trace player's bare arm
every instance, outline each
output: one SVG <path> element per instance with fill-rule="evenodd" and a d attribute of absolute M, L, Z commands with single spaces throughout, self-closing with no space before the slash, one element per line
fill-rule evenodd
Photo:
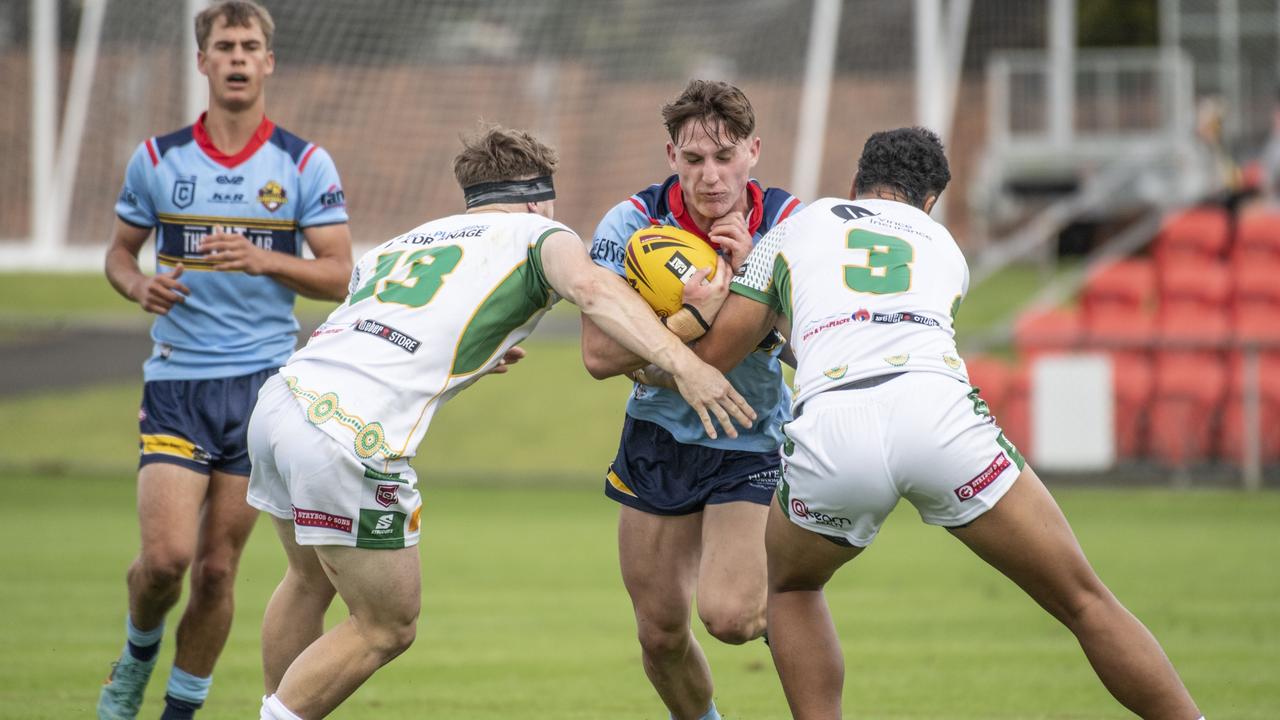
<path fill-rule="evenodd" d="M 646 359 L 632 352 L 612 337 L 605 333 L 584 313 L 582 317 L 582 348 L 584 364 L 591 375 L 598 380 L 632 372 L 649 364 Z M 728 294 L 730 275 L 723 260 L 718 260 L 717 270 L 711 281 L 707 281 L 708 269 L 699 268 L 686 282 L 682 297 L 683 304 L 691 306 L 707 324 L 713 322 Z"/>
<path fill-rule="evenodd" d="M 200 250 L 208 255 L 218 271 L 239 271 L 251 275 L 266 275 L 304 296 L 316 299 L 341 300 L 346 297 L 352 267 L 350 230 L 346 223 L 304 228 L 303 233 L 315 257 L 310 259 L 274 252 L 256 246 L 241 234 L 224 232 L 219 226 L 201 242 Z"/>
<path fill-rule="evenodd" d="M 575 237 L 565 231 L 549 236 L 542 244 L 542 258 L 547 280 L 558 293 L 578 305 L 584 315 L 589 315 L 599 330 L 614 337 L 645 362 L 651 362 L 672 373 L 682 395 L 699 416 L 709 437 L 716 438 L 717 434 L 710 418 L 714 417 L 729 437 L 738 437 L 730 418 L 747 428 L 754 422 L 755 413 L 723 376 L 697 359 L 687 347 L 661 325 L 652 311 L 621 278 L 593 263 Z"/>
<path fill-rule="evenodd" d="M 779 314 L 767 305 L 737 293 L 730 295 L 712 327 L 693 347 L 699 358 L 722 371 L 726 371 L 740 364 L 779 323 Z"/>
<path fill-rule="evenodd" d="M 124 297 L 139 304 L 145 311 L 160 315 L 167 314 L 174 304 L 183 302 L 190 291 L 179 279 L 184 267 L 179 263 L 173 273 L 148 275 L 139 269 L 138 256 L 141 248 L 152 233 L 152 229 L 134 226 L 117 218 L 111 244 L 106 254 L 105 271 L 107 278 L 116 291 Z"/>

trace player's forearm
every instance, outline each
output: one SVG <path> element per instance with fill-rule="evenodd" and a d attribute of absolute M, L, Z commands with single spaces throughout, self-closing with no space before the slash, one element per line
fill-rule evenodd
<path fill-rule="evenodd" d="M 273 252 L 275 264 L 266 274 L 273 279 L 297 293 L 309 298 L 315 299 L 341 301 L 346 297 L 351 273 L 351 263 L 336 257 L 329 257 L 309 259 Z"/>
<path fill-rule="evenodd" d="M 595 379 L 603 379 L 627 373 L 648 364 L 646 360 L 619 343 L 598 327 L 584 311 L 582 338 L 582 351 L 584 366 Z"/>
<path fill-rule="evenodd" d="M 133 302 L 140 301 L 136 295 L 136 289 L 139 283 L 145 281 L 146 276 L 139 267 L 137 256 L 129 252 L 127 248 L 117 245 L 112 245 L 107 251 L 104 264 L 105 274 L 112 287 L 123 297 Z"/>
<path fill-rule="evenodd" d="M 616 349 L 595 359 L 603 360 L 596 368 L 614 369 L 613 375 L 629 372 L 651 363 L 676 375 L 684 363 L 696 362 L 696 357 L 678 338 L 661 325 L 648 306 L 630 288 L 607 277 L 592 282 L 580 295 L 578 303 L 582 311 L 603 333 L 615 341 Z"/>

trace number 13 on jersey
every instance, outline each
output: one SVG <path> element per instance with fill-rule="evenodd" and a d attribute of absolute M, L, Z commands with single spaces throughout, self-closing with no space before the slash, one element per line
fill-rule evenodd
<path fill-rule="evenodd" d="M 846 286 L 855 291 L 876 294 L 888 294 L 908 291 L 911 286 L 911 264 L 914 259 L 914 250 L 910 244 L 899 238 L 855 228 L 847 234 L 847 247 L 852 250 L 867 250 L 866 262 L 844 265 L 844 277 Z"/>
<path fill-rule="evenodd" d="M 350 296 L 349 304 L 353 305 L 372 295 L 381 302 L 402 304 L 411 307 L 420 307 L 428 303 L 440 289 L 446 276 L 456 267 L 462 257 L 463 249 L 455 245 L 435 248 L 387 253 L 378 257 L 373 277 Z"/>

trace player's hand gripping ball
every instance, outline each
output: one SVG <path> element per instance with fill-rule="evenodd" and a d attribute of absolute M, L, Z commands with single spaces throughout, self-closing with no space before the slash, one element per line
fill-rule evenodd
<path fill-rule="evenodd" d="M 643 227 L 634 233 L 627 242 L 624 263 L 627 280 L 660 317 L 667 317 L 681 308 L 684 283 L 700 268 L 709 268 L 708 281 L 714 276 L 717 264 L 717 254 L 711 246 L 692 233 L 671 226 Z"/>

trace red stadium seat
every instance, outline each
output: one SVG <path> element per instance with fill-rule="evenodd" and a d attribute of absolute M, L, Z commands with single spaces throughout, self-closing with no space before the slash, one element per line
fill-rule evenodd
<path fill-rule="evenodd" d="M 1114 421 L 1118 456 L 1123 459 L 1135 458 L 1145 454 L 1148 408 L 1153 394 L 1154 382 L 1150 348 L 1154 341 L 1156 328 L 1154 318 L 1146 313 L 1125 311 L 1112 306 L 1100 305 L 1087 315 L 1084 346 L 1107 353 L 1112 358 L 1113 380 Z"/>
<path fill-rule="evenodd" d="M 1275 319 L 1275 324 L 1280 325 L 1280 257 L 1275 261 L 1256 260 L 1236 264 L 1232 271 L 1233 291 L 1233 303 L 1236 309 L 1249 307 L 1270 311 Z"/>
<path fill-rule="evenodd" d="M 1260 353 L 1258 370 L 1259 430 L 1260 450 L 1263 462 L 1274 462 L 1280 460 L 1280 352 Z M 1245 440 L 1244 405 L 1244 364 L 1242 355 L 1238 354 L 1232 360 L 1226 400 L 1222 418 L 1219 450 L 1221 459 L 1233 463 L 1242 463 Z"/>
<path fill-rule="evenodd" d="M 1082 338 L 1082 327 L 1079 313 L 1075 310 L 1063 309 L 1034 309 L 1023 313 L 1017 320 L 1014 327 L 1014 343 L 1021 359 L 1025 362 L 1044 354 L 1068 352 L 1077 348 Z"/>
<path fill-rule="evenodd" d="M 1244 212 L 1238 221 L 1235 241 L 1232 254 L 1237 265 L 1258 261 L 1280 262 L 1280 210 L 1273 208 L 1260 208 Z"/>
<path fill-rule="evenodd" d="M 1007 437 L 1018 449 L 1023 456 L 1033 462 L 1035 457 L 1032 436 L 1030 398 L 1030 384 L 1031 380 L 1029 363 L 1024 360 L 1013 370 L 1011 382 L 1000 413 L 996 416 L 996 420 Z"/>
<path fill-rule="evenodd" d="M 1013 382 L 1014 367 L 1010 364 L 992 356 L 974 355 L 965 358 L 965 364 L 971 385 L 979 389 L 981 398 L 987 402 L 993 415 L 998 415 L 1003 409 Z"/>
<path fill-rule="evenodd" d="M 1153 261 L 1145 258 L 1130 258 L 1107 264 L 1092 273 L 1085 285 L 1082 296 L 1082 308 L 1086 318 L 1099 311 L 1120 310 L 1139 312 L 1147 310 L 1155 299 L 1155 273 Z"/>
<path fill-rule="evenodd" d="M 1185 210 L 1168 218 L 1154 242 L 1156 260 L 1161 264 L 1188 257 L 1217 259 L 1223 256 L 1229 245 L 1229 216 L 1224 208 L 1213 206 L 1204 206 Z"/>
<path fill-rule="evenodd" d="M 1157 275 L 1161 312 L 1175 305 L 1204 310 L 1213 310 L 1226 307 L 1231 299 L 1233 280 L 1229 267 L 1224 263 L 1213 260 L 1200 260 L 1182 258 L 1162 265 Z"/>
<path fill-rule="evenodd" d="M 1227 315 L 1221 309 L 1201 310 L 1176 306 L 1162 309 L 1157 321 L 1158 346 L 1155 367 L 1155 390 L 1150 412 L 1150 445 L 1153 455 L 1166 465 L 1181 467 L 1207 459 L 1213 452 L 1212 440 L 1217 434 L 1217 420 L 1227 387 L 1225 353 L 1231 334 Z"/>

